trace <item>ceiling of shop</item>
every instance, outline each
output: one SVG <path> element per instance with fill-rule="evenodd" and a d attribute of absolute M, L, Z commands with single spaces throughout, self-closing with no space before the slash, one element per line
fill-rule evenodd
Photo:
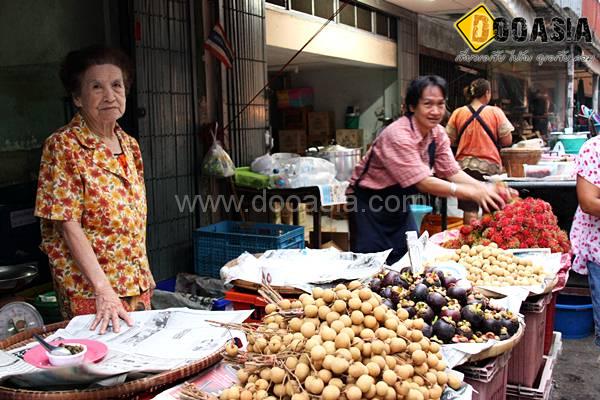
<path fill-rule="evenodd" d="M 461 13 L 473 8 L 482 2 L 481 0 L 385 0 L 388 2 L 420 14 L 438 14 Z"/>
<path fill-rule="evenodd" d="M 293 71 L 297 68 L 300 70 L 319 69 L 335 66 L 350 66 L 370 68 L 383 68 L 379 65 L 376 65 L 350 60 L 314 54 L 304 52 L 300 54 L 286 70 Z M 295 53 L 295 51 L 272 46 L 267 46 L 267 59 L 268 69 L 277 71 L 291 59 Z"/>

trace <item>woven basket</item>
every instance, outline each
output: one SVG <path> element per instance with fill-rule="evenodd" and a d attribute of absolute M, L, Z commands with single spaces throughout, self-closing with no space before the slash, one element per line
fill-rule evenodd
<path fill-rule="evenodd" d="M 90 400 L 113 399 L 126 399 L 137 400 L 142 393 L 155 393 L 165 389 L 170 386 L 200 372 L 221 360 L 220 350 L 201 360 L 196 361 L 185 366 L 170 371 L 166 371 L 155 375 L 135 380 L 111 387 L 79 390 L 45 391 L 38 390 L 16 389 L 0 385 L 0 399 L 13 400 Z M 58 323 L 25 331 L 0 342 L 0 349 L 9 350 L 20 347 L 32 341 L 33 332 L 43 336 L 47 336 L 68 324 L 68 320 Z"/>
<path fill-rule="evenodd" d="M 523 164 L 535 165 L 541 160 L 542 150 L 537 149 L 515 148 L 501 149 L 501 156 L 503 165 L 509 177 L 523 177 L 525 176 Z"/>
<path fill-rule="evenodd" d="M 477 354 L 471 355 L 468 361 L 473 362 L 483 360 L 489 358 L 498 356 L 510 350 L 518 344 L 522 338 L 524 334 L 525 328 L 525 324 L 521 321 L 518 331 L 510 338 L 506 340 L 501 341 L 496 344 L 488 349 L 482 352 Z"/>

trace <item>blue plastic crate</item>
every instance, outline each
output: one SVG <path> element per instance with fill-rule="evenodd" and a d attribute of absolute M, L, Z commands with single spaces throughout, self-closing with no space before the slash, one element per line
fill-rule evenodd
<path fill-rule="evenodd" d="M 194 244 L 195 272 L 199 275 L 220 278 L 220 268 L 246 251 L 250 253 L 260 253 L 267 250 L 284 249 L 304 249 L 304 227 L 299 226 L 258 223 L 248 223 L 233 221 L 225 221 L 197 229 L 193 234 Z"/>

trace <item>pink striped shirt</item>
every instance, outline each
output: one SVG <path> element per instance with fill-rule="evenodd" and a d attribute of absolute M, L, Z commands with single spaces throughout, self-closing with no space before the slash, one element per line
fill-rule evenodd
<path fill-rule="evenodd" d="M 429 159 L 428 148 L 433 138 L 436 144 L 434 169 L 435 175 L 440 178 L 447 178 L 459 172 L 460 168 L 451 151 L 450 141 L 444 128 L 440 125 L 433 129 L 432 134 L 423 137 L 415 123 L 413 132 L 408 117 L 402 117 L 386 128 L 375 141 L 366 155 L 356 167 L 350 180 L 351 187 L 361 174 L 369 157 L 372 157 L 367 173 L 362 177 L 359 183 L 359 187 L 376 190 L 382 189 L 398 184 L 404 188 L 411 186 L 432 175 L 433 171 L 429 167 Z"/>

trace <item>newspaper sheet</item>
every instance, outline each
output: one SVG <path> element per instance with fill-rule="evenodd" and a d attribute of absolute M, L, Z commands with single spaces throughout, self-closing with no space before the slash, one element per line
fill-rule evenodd
<path fill-rule="evenodd" d="M 252 310 L 236 311 L 217 311 L 193 310 L 185 308 L 172 308 L 164 310 L 133 312 L 134 326 L 128 327 L 123 323 L 119 334 L 109 330 L 104 336 L 88 329 L 95 316 L 89 315 L 75 317 L 66 328 L 58 330 L 47 339 L 51 341 L 57 339 L 89 339 L 101 341 L 106 344 L 109 350 L 105 358 L 96 364 L 87 364 L 69 367 L 37 368 L 21 360 L 26 351 L 39 344 L 34 343 L 6 352 L 0 351 L 0 382 L 9 379 L 15 386 L 49 388 L 74 385 L 86 386 L 92 383 L 98 383 L 102 385 L 112 385 L 120 383 L 126 378 L 135 378 L 141 373 L 156 373 L 177 368 L 215 353 L 231 338 L 238 336 L 244 343 L 246 339 L 243 333 L 213 326 L 207 321 L 215 321 L 227 323 L 241 323 L 251 314 Z"/>
<path fill-rule="evenodd" d="M 261 257 L 257 258 L 247 253 L 242 254 L 237 260 L 237 265 L 230 268 L 221 268 L 222 279 L 227 283 L 237 279 L 241 279 L 256 283 L 262 283 L 263 276 L 272 286 L 286 286 L 293 287 L 310 292 L 315 285 L 341 280 L 367 279 L 382 271 L 385 261 L 391 250 L 377 253 L 363 254 L 348 252 L 342 252 L 333 248 L 326 249 L 304 249 L 270 250 L 265 252 Z"/>

